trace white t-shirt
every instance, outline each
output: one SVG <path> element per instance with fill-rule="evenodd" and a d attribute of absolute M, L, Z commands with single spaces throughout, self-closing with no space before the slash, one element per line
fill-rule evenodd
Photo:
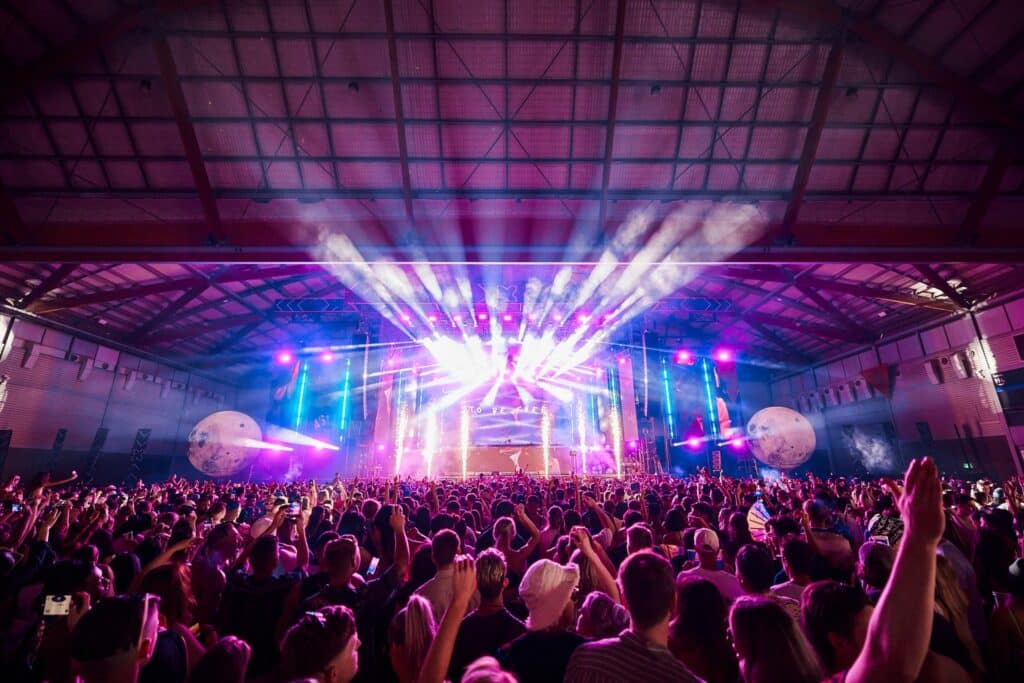
<path fill-rule="evenodd" d="M 736 577 L 732 574 L 723 570 L 706 570 L 700 567 L 682 571 L 679 576 L 693 576 L 711 581 L 717 588 L 727 603 L 731 603 L 745 594 Z"/>
<path fill-rule="evenodd" d="M 800 601 L 804 590 L 806 586 L 799 585 L 790 580 L 780 584 L 771 587 L 771 593 L 780 596 L 798 601 Z"/>

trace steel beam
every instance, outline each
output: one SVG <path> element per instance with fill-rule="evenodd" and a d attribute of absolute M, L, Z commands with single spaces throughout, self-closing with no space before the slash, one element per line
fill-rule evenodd
<path fill-rule="evenodd" d="M 801 285 L 817 290 L 825 291 L 919 307 L 927 307 L 948 312 L 955 312 L 955 308 L 949 304 L 915 296 L 905 293 L 867 285 L 828 279 L 811 275 L 796 277 L 790 272 L 780 268 L 768 268 L 758 267 L 753 269 L 725 268 L 721 273 L 729 277 L 751 280 L 784 283 L 796 286 Z"/>
<path fill-rule="evenodd" d="M 191 302 L 204 292 L 210 285 L 204 282 L 193 287 L 179 296 L 146 322 L 131 332 L 128 338 L 130 343 L 135 343 L 160 327 Z"/>
<path fill-rule="evenodd" d="M 0 102 L 8 102 L 34 85 L 59 72 L 73 67 L 89 58 L 96 52 L 124 35 L 151 21 L 156 14 L 191 10 L 209 0 L 162 0 L 154 7 L 149 3 L 141 3 L 122 9 L 95 25 L 87 27 L 74 38 L 54 51 L 22 66 L 8 71 L 0 81 Z"/>
<path fill-rule="evenodd" d="M 215 198 L 192 123 L 190 119 L 186 102 L 170 47 L 165 38 L 161 36 L 154 39 L 154 48 L 160 68 L 161 78 L 174 115 L 197 194 L 207 222 L 209 241 L 216 243 L 223 242 L 220 217 Z"/>
<path fill-rule="evenodd" d="M 830 300 L 821 295 L 818 290 L 802 282 L 797 282 L 797 289 L 810 299 L 821 308 L 827 318 L 839 326 L 857 334 L 862 333 L 868 328 L 861 323 L 854 320 L 842 311 Z"/>
<path fill-rule="evenodd" d="M 222 224 L 232 247 L 208 244 L 205 222 L 40 223 L 27 226 L 33 235 L 33 245 L 0 246 L 0 260 L 42 263 L 174 262 L 276 264 L 328 263 L 340 259 L 321 245 L 321 228 L 348 235 L 366 259 L 452 261 L 450 245 L 424 245 L 414 254 L 394 245 L 387 234 L 380 234 L 379 223 L 337 219 L 333 221 L 233 221 Z M 769 264 L 835 262 L 918 263 L 964 262 L 987 263 L 1018 263 L 1024 261 L 1024 243 L 1017 228 L 990 228 L 982 232 L 975 243 L 966 247 L 955 243 L 957 226 L 832 223 L 809 223 L 793 226 L 797 246 L 776 245 L 763 241 L 739 249 L 694 245 L 678 263 L 696 264 L 731 263 Z M 533 221 L 535 233 L 544 240 L 527 244 L 524 220 L 496 218 L 488 221 L 488 230 L 478 235 L 474 232 L 462 246 L 459 262 L 535 262 L 591 261 L 587 251 L 566 250 L 566 238 L 579 228 L 571 218 Z M 112 290 L 87 296 L 108 300 L 136 296 L 140 288 Z M 199 283 L 189 279 L 184 286 L 155 283 L 150 293 L 184 290 Z M 742 271 L 747 278 L 774 281 L 771 269 L 756 272 Z M 824 286 L 838 292 L 845 284 L 823 280 Z M 928 305 L 907 295 L 901 303 Z M 779 225 L 767 224 L 764 234 L 771 234 Z M 468 218 L 461 221 L 471 227 L 475 224 Z M 877 298 L 889 297 L 874 291 Z"/>
<path fill-rule="evenodd" d="M 972 308 L 973 303 L 966 298 L 952 287 L 947 280 L 940 275 L 930 264 L 915 264 L 915 268 L 922 275 L 929 285 L 941 291 L 948 299 L 954 303 L 961 309 L 968 310 Z"/>
<path fill-rule="evenodd" d="M 769 7 L 781 8 L 792 15 L 824 25 L 833 26 L 845 22 L 850 32 L 916 71 L 924 77 L 943 88 L 967 106 L 984 116 L 998 122 L 1011 131 L 1020 131 L 1024 126 L 1020 117 L 1004 102 L 967 78 L 957 74 L 941 63 L 938 59 L 919 50 L 884 28 L 866 15 L 854 15 L 848 17 L 847 10 L 825 0 L 756 0 L 757 4 Z"/>
<path fill-rule="evenodd" d="M 778 238 L 785 243 L 792 239 L 792 228 L 796 222 L 810 178 L 812 168 L 816 158 L 818 148 L 842 62 L 845 37 L 845 30 L 841 29 L 830 50 L 826 63 L 822 83 L 818 91 L 813 110 L 812 118 L 806 134 L 798 167 L 796 172 L 792 192 L 784 216 Z"/>
<path fill-rule="evenodd" d="M 620 86 L 623 46 L 625 30 L 626 0 L 617 0 L 616 11 L 615 37 L 613 50 L 612 65 L 605 144 L 600 201 L 598 216 L 598 229 L 600 233 L 604 231 L 607 214 L 607 204 L 612 162 L 617 110 L 617 105 Z"/>
<path fill-rule="evenodd" d="M 21 308 L 31 311 L 34 305 L 40 298 L 61 285 L 79 266 L 75 263 L 61 265 L 56 268 L 25 296 L 18 300 L 17 305 Z"/>
<path fill-rule="evenodd" d="M 25 225 L 14 201 L 4 188 L 0 185 L 0 230 L 6 243 L 12 246 L 25 244 L 29 237 Z"/>
<path fill-rule="evenodd" d="M 996 155 L 988 167 L 978 189 L 976 197 L 972 202 L 959 229 L 956 239 L 958 243 L 967 244 L 973 244 L 979 239 L 979 229 L 984 218 L 999 192 L 1000 185 L 1013 159 L 1007 146 L 1002 144 L 997 151 Z"/>
<path fill-rule="evenodd" d="M 83 294 L 67 296 L 40 303 L 36 306 L 37 312 L 46 313 L 85 306 L 139 298 L 159 294 L 181 291 L 202 286 L 203 290 L 210 285 L 210 280 L 216 283 L 227 283 L 270 278 L 285 277 L 301 274 L 320 272 L 319 267 L 306 264 L 285 266 L 278 268 L 264 268 L 248 265 L 233 267 L 211 276 L 209 280 L 199 276 L 181 277 L 145 285 L 134 285 L 100 290 Z"/>
<path fill-rule="evenodd" d="M 410 169 L 409 165 L 403 103 L 395 27 L 393 4 L 392 0 L 383 0 L 386 27 L 391 81 L 395 115 L 394 122 L 396 129 L 400 162 L 403 196 L 407 220 L 410 226 L 415 224 L 412 198 Z"/>
<path fill-rule="evenodd" d="M 149 346 L 156 346 L 166 344 L 183 339 L 199 337 L 212 332 L 240 327 L 258 323 L 266 322 L 266 317 L 253 313 L 234 316 L 212 321 L 206 324 L 179 327 L 147 336 L 139 341 Z"/>

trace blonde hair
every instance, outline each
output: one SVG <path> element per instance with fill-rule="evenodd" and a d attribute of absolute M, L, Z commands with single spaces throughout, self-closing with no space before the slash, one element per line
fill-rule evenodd
<path fill-rule="evenodd" d="M 500 541 L 511 543 L 515 535 L 515 524 L 511 517 L 500 517 L 495 523 L 493 532 L 495 543 L 496 544 Z"/>
<path fill-rule="evenodd" d="M 402 647 L 405 660 L 411 671 L 416 672 L 421 669 L 437 629 L 430 603 L 424 598 L 418 595 L 412 595 L 405 608 L 396 614 L 390 625 L 389 640 L 392 645 Z"/>
<path fill-rule="evenodd" d="M 970 630 L 967 617 L 968 607 L 968 598 L 961 585 L 950 560 L 942 555 L 938 555 L 935 588 L 935 598 L 937 605 L 947 620 L 951 623 L 958 638 L 968 651 L 972 663 L 977 671 L 984 672 L 985 668 L 981 654 L 976 642 Z"/>
<path fill-rule="evenodd" d="M 743 678 L 746 683 L 819 683 L 826 675 L 814 650 L 795 621 L 781 606 L 770 600 L 763 598 L 742 597 L 737 600 L 730 613 L 729 620 L 734 646 L 740 658 Z"/>

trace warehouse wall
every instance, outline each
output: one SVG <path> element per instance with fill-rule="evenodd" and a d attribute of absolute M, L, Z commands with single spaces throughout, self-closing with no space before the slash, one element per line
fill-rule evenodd
<path fill-rule="evenodd" d="M 128 458 L 139 429 L 151 429 L 143 460 L 143 475 L 148 478 L 165 476 L 172 470 L 192 476 L 198 475 L 187 463 L 187 436 L 196 422 L 214 411 L 225 409 L 265 410 L 258 399 L 267 392 L 241 391 L 229 382 L 204 377 L 91 344 L 66 334 L 25 321 L 14 321 L 0 364 L 0 375 L 7 378 L 0 386 L 0 430 L 11 430 L 10 444 L 5 453 L 0 447 L 0 471 L 4 477 L 17 473 L 25 477 L 42 470 L 51 470 L 57 475 L 65 475 L 73 469 L 85 474 L 90 448 L 99 428 L 109 430 L 96 462 L 95 480 L 99 482 L 121 480 L 128 469 Z M 55 437 L 60 429 L 68 430 L 60 452 L 54 453 Z M 0 318 L 0 340 L 8 329 L 9 319 Z"/>
<path fill-rule="evenodd" d="M 993 385 L 993 374 L 1024 367 L 1024 359 L 1018 351 L 1013 337 L 1024 332 L 1024 298 L 979 312 L 915 332 L 842 359 L 823 364 L 772 383 L 774 402 L 802 411 L 815 426 L 819 448 L 811 464 L 816 468 L 843 473 L 894 472 L 902 469 L 910 458 L 928 455 L 935 457 L 943 471 L 973 478 L 981 475 L 1002 478 L 1022 473 L 1020 444 L 1024 441 L 1024 428 L 1009 428 Z M 872 391 L 869 398 L 863 372 L 883 364 L 891 365 L 892 392 L 891 399 Z M 971 377 L 960 377 L 954 363 L 956 353 L 971 366 Z"/>

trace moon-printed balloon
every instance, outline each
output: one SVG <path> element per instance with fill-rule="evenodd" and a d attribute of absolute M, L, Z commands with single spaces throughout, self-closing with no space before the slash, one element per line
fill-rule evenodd
<path fill-rule="evenodd" d="M 188 439 L 189 444 L 188 459 L 197 470 L 211 477 L 224 477 L 233 475 L 246 467 L 259 452 L 262 433 L 259 426 L 253 418 L 243 413 L 235 411 L 220 411 L 203 418 L 190 433 Z"/>
<path fill-rule="evenodd" d="M 753 415 L 747 424 L 747 436 L 752 453 L 761 462 L 771 467 L 784 470 L 794 468 L 808 461 L 816 446 L 816 436 L 812 425 L 803 415 L 789 408 L 776 406 L 763 409 Z"/>

